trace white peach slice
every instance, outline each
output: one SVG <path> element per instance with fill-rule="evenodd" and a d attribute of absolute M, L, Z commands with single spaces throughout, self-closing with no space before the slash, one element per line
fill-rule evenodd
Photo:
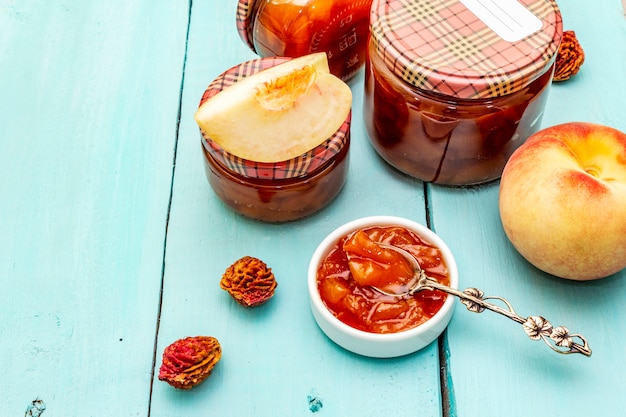
<path fill-rule="evenodd" d="M 241 158 L 259 162 L 279 162 L 297 157 L 316 147 L 334 134 L 343 124 L 351 109 L 352 97 L 350 88 L 342 80 L 329 73 L 326 53 L 317 53 L 290 60 L 250 76 L 226 88 L 203 103 L 195 114 L 195 120 L 204 133 L 228 152 Z"/>

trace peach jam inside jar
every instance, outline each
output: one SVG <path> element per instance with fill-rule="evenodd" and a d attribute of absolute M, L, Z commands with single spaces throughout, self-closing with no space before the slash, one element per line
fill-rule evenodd
<path fill-rule="evenodd" d="M 408 0 L 403 2 L 392 0 L 374 0 L 371 13 L 370 36 L 365 74 L 364 117 L 370 141 L 381 157 L 398 170 L 423 181 L 449 185 L 472 185 L 498 179 L 510 155 L 532 134 L 539 130 L 553 75 L 556 56 L 562 35 L 562 18 L 554 0 L 502 0 L 499 4 L 506 13 L 496 23 L 483 16 L 479 17 L 465 5 L 466 0 Z M 517 32 L 498 25 L 507 19 L 510 27 L 522 28 Z"/>
<path fill-rule="evenodd" d="M 348 172 L 351 114 L 350 112 L 345 121 L 333 135 L 319 145 L 304 154 L 290 160 L 268 163 L 243 159 L 228 152 L 200 130 L 205 172 L 209 183 L 216 195 L 230 208 L 241 215 L 265 222 L 276 223 L 296 220 L 310 215 L 324 208 L 338 195 L 346 181 Z M 200 105 L 225 88 L 249 76 L 288 60 L 283 57 L 257 59 L 245 62 L 224 72 L 211 83 L 203 94 Z"/>
<path fill-rule="evenodd" d="M 401 226 L 374 226 L 358 230 L 340 238 L 330 252 L 321 262 L 317 272 L 317 287 L 322 300 L 330 312 L 342 322 L 356 329 L 372 333 L 394 333 L 416 327 L 433 317 L 442 308 L 447 296 L 444 292 L 436 291 L 420 291 L 412 295 L 397 297 L 383 294 L 373 289 L 372 286 L 386 290 L 392 293 L 400 293 L 406 291 L 412 281 L 414 272 L 411 265 L 397 252 L 379 245 L 381 243 L 402 248 L 413 255 L 427 275 L 445 285 L 449 285 L 448 269 L 438 248 L 422 239 L 418 234 Z"/>
<path fill-rule="evenodd" d="M 345 81 L 353 77 L 362 66 L 365 60 L 367 41 L 369 30 L 369 14 L 372 0 L 239 0 L 237 11 L 237 27 L 241 38 L 253 51 L 262 57 L 281 56 L 293 58 L 317 52 L 326 52 L 331 73 Z"/>

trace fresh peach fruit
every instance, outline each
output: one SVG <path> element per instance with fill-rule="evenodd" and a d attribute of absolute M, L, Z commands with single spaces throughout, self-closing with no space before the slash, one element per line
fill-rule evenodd
<path fill-rule="evenodd" d="M 500 182 L 499 207 L 501 220 L 506 234 L 513 245 L 525 259 L 541 270 L 559 277 L 574 280 L 590 280 L 606 277 L 626 268 L 626 134 L 609 126 L 580 122 L 571 122 L 543 129 L 532 136 L 513 153 L 506 165 Z"/>
<path fill-rule="evenodd" d="M 329 72 L 326 53 L 316 53 L 290 60 L 250 76 L 226 88 L 203 103 L 195 114 L 195 119 L 204 133 L 225 150 L 243 159 L 268 163 L 288 160 L 304 154 L 331 137 L 344 122 L 351 109 L 352 99 L 351 91 L 347 84 Z"/>

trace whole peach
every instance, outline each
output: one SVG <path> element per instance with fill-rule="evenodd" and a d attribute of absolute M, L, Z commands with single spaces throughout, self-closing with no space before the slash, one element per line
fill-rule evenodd
<path fill-rule="evenodd" d="M 538 269 L 559 277 L 574 280 L 590 280 L 606 277 L 626 268 L 626 134 L 613 128 L 596 124 L 580 122 L 571 122 L 543 129 L 532 136 L 513 153 L 506 165 L 501 178 L 499 200 L 500 217 L 506 234 L 519 253 Z"/>

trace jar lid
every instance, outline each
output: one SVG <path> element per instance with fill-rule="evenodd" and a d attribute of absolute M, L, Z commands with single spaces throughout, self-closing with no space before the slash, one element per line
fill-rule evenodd
<path fill-rule="evenodd" d="M 254 52 L 256 53 L 253 42 L 253 17 L 257 4 L 255 0 L 239 0 L 238 2 L 236 14 L 236 26 L 240 37 L 250 48 Z"/>
<path fill-rule="evenodd" d="M 496 3 L 476 0 L 374 0 L 371 12 L 370 29 L 377 53 L 394 73 L 410 84 L 421 89 L 461 99 L 473 99 L 499 97 L 518 91 L 550 69 L 556 56 L 562 35 L 562 18 L 555 0 L 500 0 Z"/>
<path fill-rule="evenodd" d="M 324 165 L 342 151 L 343 147 L 349 142 L 351 111 L 341 126 L 332 136 L 314 148 L 299 156 L 288 160 L 270 163 L 253 161 L 241 158 L 226 151 L 217 143 L 200 130 L 202 137 L 202 143 L 207 152 L 230 170 L 247 178 L 273 180 L 295 178 L 304 176 L 314 172 Z M 269 57 L 251 60 L 231 68 L 220 75 L 206 89 L 200 101 L 200 105 L 225 88 L 249 76 L 289 60 L 291 58 L 279 57 Z"/>

